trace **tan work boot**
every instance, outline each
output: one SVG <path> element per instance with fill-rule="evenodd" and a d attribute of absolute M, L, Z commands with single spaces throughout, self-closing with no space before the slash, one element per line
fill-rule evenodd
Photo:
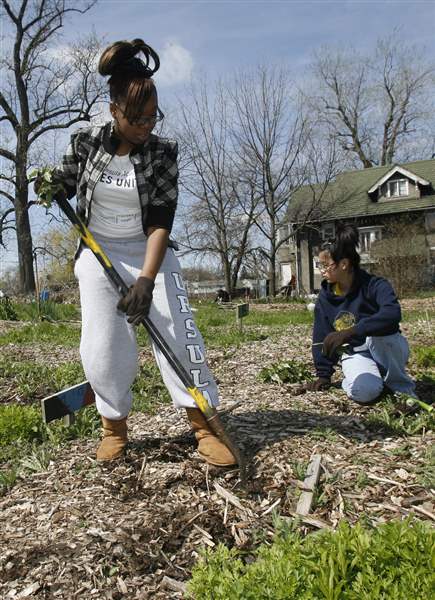
<path fill-rule="evenodd" d="M 103 434 L 103 438 L 97 450 L 96 456 L 98 461 L 111 461 L 121 456 L 127 443 L 127 417 L 120 420 L 110 420 L 102 416 Z"/>
<path fill-rule="evenodd" d="M 198 408 L 186 408 L 187 415 L 190 422 L 195 433 L 195 436 L 198 442 L 198 451 L 202 458 L 212 465 L 219 466 L 230 466 L 236 464 L 237 462 L 233 454 L 216 436 L 210 428 L 204 416 Z"/>

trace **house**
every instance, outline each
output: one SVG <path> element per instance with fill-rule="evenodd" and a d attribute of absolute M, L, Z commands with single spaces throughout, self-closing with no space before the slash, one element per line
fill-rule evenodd
<path fill-rule="evenodd" d="M 435 268 L 435 159 L 397 164 L 340 173 L 333 182 L 323 185 L 308 185 L 301 188 L 294 194 L 285 218 L 278 231 L 278 240 L 286 240 L 277 253 L 281 285 L 285 285 L 294 274 L 299 292 L 312 292 L 319 289 L 321 280 L 320 272 L 316 267 L 316 259 L 323 241 L 334 237 L 337 221 L 354 222 L 360 231 L 360 251 L 363 267 L 376 272 L 376 266 L 379 261 L 378 256 L 385 256 L 392 247 L 390 261 L 403 262 L 403 256 L 410 256 L 418 252 L 425 265 L 424 276 L 426 284 L 433 280 Z M 395 236 L 396 245 L 386 243 Z"/>

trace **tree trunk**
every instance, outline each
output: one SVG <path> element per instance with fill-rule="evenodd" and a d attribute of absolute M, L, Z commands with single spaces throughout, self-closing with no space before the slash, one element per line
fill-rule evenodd
<path fill-rule="evenodd" d="M 33 266 L 32 239 L 28 211 L 26 202 L 22 200 L 23 192 L 22 190 L 16 200 L 16 215 L 17 239 L 19 266 L 20 288 L 23 293 L 31 293 L 35 291 L 35 286 Z"/>
<path fill-rule="evenodd" d="M 230 294 L 230 298 L 232 293 L 233 292 L 231 284 L 231 269 L 229 261 L 227 260 L 225 256 L 223 256 L 222 259 L 222 265 L 224 273 L 225 283 L 225 287 L 226 291 Z"/>
<path fill-rule="evenodd" d="M 23 293 L 31 293 L 35 291 L 35 282 L 33 264 L 33 248 L 31 230 L 28 209 L 28 185 L 26 172 L 27 158 L 27 152 L 18 146 L 17 149 L 17 155 L 16 176 L 17 180 L 15 200 L 16 226 L 19 267 L 20 291 Z"/>
<path fill-rule="evenodd" d="M 269 294 L 271 297 L 275 297 L 276 293 L 276 275 L 275 271 L 276 267 L 276 253 L 274 248 L 273 247 L 272 252 L 270 258 L 270 272 L 269 276 L 270 280 L 269 290 Z"/>

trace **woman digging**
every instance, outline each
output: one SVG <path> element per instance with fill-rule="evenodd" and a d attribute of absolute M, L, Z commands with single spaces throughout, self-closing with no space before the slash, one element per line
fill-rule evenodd
<path fill-rule="evenodd" d="M 338 225 L 336 239 L 324 244 L 319 255 L 319 268 L 324 278 L 315 308 L 313 339 L 313 356 L 318 379 L 306 386 L 308 390 L 315 391 L 330 388 L 332 375 L 341 353 L 341 365 L 344 376 L 342 386 L 349 398 L 362 405 L 370 405 L 378 400 L 385 387 L 393 393 L 401 393 L 416 398 L 414 381 L 407 375 L 405 368 L 409 357 L 409 348 L 407 340 L 400 332 L 401 309 L 393 288 L 387 280 L 370 274 L 360 268 L 360 256 L 357 251 L 359 234 L 355 225 Z"/>
<path fill-rule="evenodd" d="M 177 143 L 152 133 L 156 123 L 163 119 L 153 75 L 159 68 L 159 57 L 153 49 L 139 38 L 131 42 L 119 41 L 106 48 L 99 61 L 98 72 L 109 79 L 111 121 L 101 126 L 89 126 L 74 133 L 61 165 L 56 171 L 56 182 L 62 184 L 68 198 L 77 197 L 77 212 L 129 287 L 129 293 L 121 299 L 91 250 L 81 244 L 76 255 L 75 275 L 79 283 L 82 314 L 82 332 L 80 350 L 84 371 L 95 393 L 97 409 L 102 418 L 103 438 L 97 451 L 97 460 L 110 461 L 121 456 L 127 443 L 127 420 L 132 404 L 131 386 L 137 373 L 138 361 L 136 327 L 147 315 L 165 338 L 211 406 L 219 404 L 217 387 L 205 361 L 204 342 L 193 320 L 181 274 L 180 264 L 174 253 L 174 245 L 170 238 L 178 197 Z M 185 409 L 196 436 L 200 456 L 212 465 L 227 466 L 237 463 L 232 453 L 213 433 L 202 414 L 166 359 L 153 342 L 153 352 L 165 384 L 176 407 Z M 41 182 L 37 180 L 34 188 L 39 189 Z"/>

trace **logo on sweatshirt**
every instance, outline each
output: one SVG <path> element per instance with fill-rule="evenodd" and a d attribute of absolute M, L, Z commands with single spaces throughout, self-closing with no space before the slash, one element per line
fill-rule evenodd
<path fill-rule="evenodd" d="M 334 329 L 337 331 L 342 331 L 348 329 L 352 327 L 356 324 L 356 318 L 354 314 L 350 312 L 346 311 L 340 311 L 336 317 L 333 323 Z"/>

